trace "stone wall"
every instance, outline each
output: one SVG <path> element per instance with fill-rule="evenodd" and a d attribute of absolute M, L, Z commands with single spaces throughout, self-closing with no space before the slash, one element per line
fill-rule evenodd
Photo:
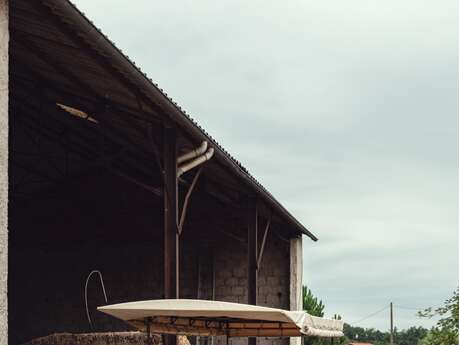
<path fill-rule="evenodd" d="M 8 255 L 8 235 L 7 233 L 8 223 L 7 219 L 8 215 L 8 90 L 8 68 L 9 64 L 8 59 L 8 44 L 9 40 L 8 19 L 8 0 L 0 0 L 0 345 L 6 345 L 8 342 L 8 331 L 7 316 L 8 312 L 7 301 Z"/>
<path fill-rule="evenodd" d="M 108 332 L 106 333 L 90 333 L 82 334 L 60 333 L 38 338 L 37 338 L 23 345 L 144 345 L 163 345 L 163 340 L 160 334 L 152 334 L 150 338 L 147 337 L 146 333 L 136 332 Z M 178 345 L 190 345 L 189 339 L 185 336 L 178 336 Z"/>
<path fill-rule="evenodd" d="M 61 333 L 51 335 L 34 339 L 24 344 L 25 345 L 103 345 L 137 345 L 148 344 L 149 340 L 151 345 L 163 345 L 162 338 L 158 335 L 152 335 L 151 339 L 147 339 L 146 333 L 134 332 L 111 332 L 109 333 L 91 333 L 83 334 Z M 189 342 L 185 341 L 182 345 L 189 345 Z"/>

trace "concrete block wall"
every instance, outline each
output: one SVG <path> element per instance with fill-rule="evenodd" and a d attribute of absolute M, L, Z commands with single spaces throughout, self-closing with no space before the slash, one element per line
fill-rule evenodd
<path fill-rule="evenodd" d="M 102 272 L 109 304 L 114 303 L 161 297 L 162 289 L 160 283 L 161 255 L 150 247 L 135 245 L 118 246 L 112 245 L 97 248 L 93 246 L 83 244 L 79 247 L 43 248 L 25 248 L 12 251 L 11 261 L 15 263 L 10 279 L 10 303 L 13 307 L 10 313 L 10 344 L 19 344 L 34 338 L 58 332 L 90 332 L 91 328 L 87 320 L 84 302 L 84 288 L 85 280 L 90 271 L 96 269 Z M 98 277 L 93 275 L 88 286 L 88 304 L 95 331 L 115 331 L 130 330 L 125 324 L 96 311 L 96 307 L 106 304 Z"/>
<path fill-rule="evenodd" d="M 214 250 L 209 246 L 205 246 L 200 248 L 197 255 L 198 263 L 198 271 L 196 272 L 197 276 L 196 277 L 198 281 L 197 292 L 197 298 L 207 300 L 213 300 L 215 287 L 214 286 Z"/>
<path fill-rule="evenodd" d="M 289 287 L 290 267 L 289 244 L 283 241 L 271 234 L 267 239 L 266 245 L 258 275 L 258 305 L 289 309 Z M 243 243 L 230 239 L 220 241 L 215 252 L 215 299 L 223 301 L 243 303 L 247 303 L 247 247 Z M 283 345 L 288 344 L 288 338 L 258 338 L 258 344 L 263 345 Z M 235 338 L 230 340 L 231 345 L 243 345 L 247 344 L 247 340 L 242 338 Z M 224 337 L 216 337 L 215 342 L 216 345 L 224 345 L 226 341 Z"/>
<path fill-rule="evenodd" d="M 118 303 L 135 300 L 162 298 L 163 255 L 160 243 L 101 243 L 95 240 L 94 243 L 62 243 L 52 244 L 48 247 L 30 245 L 13 248 L 11 260 L 15 269 L 11 271 L 10 288 L 10 301 L 14 306 L 10 314 L 10 327 L 11 344 L 19 344 L 33 338 L 57 332 L 87 332 L 91 330 L 87 321 L 84 306 L 84 285 L 85 279 L 91 270 L 96 269 L 102 271 L 109 303 Z M 213 248 L 198 248 L 192 243 L 181 243 L 181 276 L 180 286 L 182 298 L 196 298 L 199 283 L 201 291 L 201 298 L 211 299 L 215 293 L 215 299 L 232 302 L 247 303 L 247 247 L 239 242 L 223 239 Z M 274 236 L 269 236 L 259 272 L 258 300 L 260 305 L 289 309 L 290 263 L 289 244 L 279 240 Z M 126 325 L 96 311 L 96 306 L 105 304 L 99 280 L 94 276 L 89 285 L 88 294 L 89 309 L 97 331 L 124 331 L 129 329 Z M 258 340 L 259 345 L 287 345 L 288 339 L 282 338 L 263 338 Z M 235 338 L 230 340 L 232 345 L 246 345 L 246 339 Z M 214 345 L 225 344 L 225 338 L 214 338 Z M 201 278 L 198 284 L 199 269 Z M 215 283 L 215 291 L 211 290 Z"/>
<path fill-rule="evenodd" d="M 258 304 L 263 306 L 274 307 L 284 309 L 289 309 L 289 274 L 290 270 L 289 253 L 289 244 L 273 235 L 268 238 L 262 260 L 258 275 Z M 290 342 L 288 338 L 261 338 L 257 341 L 259 345 L 286 345 Z"/>
<path fill-rule="evenodd" d="M 273 236 L 269 236 L 266 245 L 258 275 L 258 303 L 259 305 L 289 309 L 289 277 L 290 273 L 289 252 L 289 244 L 284 242 Z M 215 253 L 215 296 L 216 300 L 243 303 L 247 303 L 247 247 L 242 243 L 232 240 L 222 240 L 217 246 Z"/>
<path fill-rule="evenodd" d="M 0 0 L 0 345 L 6 345 L 8 342 L 8 331 L 7 316 L 8 312 L 7 297 L 8 261 L 8 166 L 8 94 L 9 90 L 8 85 L 8 69 L 9 65 L 8 56 L 9 32 L 8 25 L 8 0 Z"/>
<path fill-rule="evenodd" d="M 274 236 L 271 236 L 267 241 L 258 275 L 258 304 L 263 306 L 274 307 L 285 309 L 289 309 L 289 249 L 288 244 Z"/>
<path fill-rule="evenodd" d="M 85 279 L 91 270 L 96 269 L 102 272 L 109 304 L 138 300 L 163 298 L 163 263 L 161 247 L 158 243 L 126 244 L 107 244 L 100 246 L 85 244 L 78 246 L 67 246 L 35 249 L 25 248 L 15 251 L 11 260 L 15 262 L 15 269 L 12 273 L 10 284 L 10 299 L 12 307 L 10 315 L 10 344 L 20 344 L 31 339 L 59 332 L 88 332 L 92 330 L 87 320 L 84 302 L 84 289 Z M 88 286 L 88 304 L 95 331 L 122 331 L 131 330 L 126 324 L 96 311 L 96 307 L 105 304 L 104 298 L 98 276 L 93 275 Z M 181 288 L 183 298 L 196 298 L 195 268 L 192 249 L 182 247 Z"/>

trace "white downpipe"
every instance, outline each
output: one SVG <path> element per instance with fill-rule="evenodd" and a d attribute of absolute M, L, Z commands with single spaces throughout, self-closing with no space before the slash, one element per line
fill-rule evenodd
<path fill-rule="evenodd" d="M 179 164 L 199 156 L 203 154 L 207 151 L 208 145 L 207 141 L 203 141 L 200 146 L 186 153 L 185 153 L 177 158 L 177 164 Z"/>
<path fill-rule="evenodd" d="M 214 153 L 214 148 L 209 148 L 206 153 L 198 157 L 193 160 L 178 167 L 177 171 L 177 175 L 178 177 L 182 175 L 184 173 L 205 162 L 212 158 L 212 157 Z"/>

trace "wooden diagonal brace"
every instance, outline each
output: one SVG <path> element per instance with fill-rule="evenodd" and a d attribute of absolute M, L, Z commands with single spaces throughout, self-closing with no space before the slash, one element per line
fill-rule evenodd
<path fill-rule="evenodd" d="M 262 259 L 264 251 L 268 233 L 270 226 L 272 217 L 272 213 L 271 212 L 270 216 L 267 221 L 264 232 L 260 250 L 258 255 L 257 258 L 257 269 L 260 269 Z"/>

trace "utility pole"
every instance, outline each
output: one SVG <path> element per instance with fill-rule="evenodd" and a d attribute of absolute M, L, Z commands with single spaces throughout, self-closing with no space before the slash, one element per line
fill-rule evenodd
<path fill-rule="evenodd" d="M 394 343 L 394 335 L 393 318 L 393 304 L 394 303 L 390 302 L 390 345 L 393 345 Z"/>

